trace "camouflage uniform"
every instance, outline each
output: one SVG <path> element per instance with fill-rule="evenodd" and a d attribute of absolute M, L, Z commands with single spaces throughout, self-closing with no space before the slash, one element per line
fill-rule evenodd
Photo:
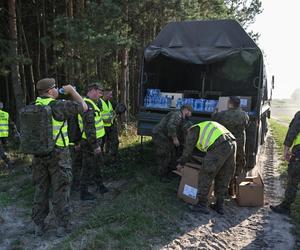
<path fill-rule="evenodd" d="M 228 191 L 228 186 L 231 179 L 234 173 L 235 169 L 235 165 L 236 143 L 234 137 L 230 134 L 226 134 L 219 137 L 214 143 L 207 151 L 203 159 L 203 164 L 201 169 L 199 173 L 199 184 L 198 182 L 199 191 L 198 195 L 199 201 L 203 204 L 207 204 L 209 191 L 213 181 L 215 185 L 214 188 L 214 193 L 218 201 L 223 201 L 225 196 Z M 199 127 L 196 126 L 189 129 L 185 143 L 183 152 L 182 156 L 178 159 L 178 163 L 182 165 L 191 160 L 192 155 L 198 155 L 200 151 L 196 148 L 196 144 L 199 136 Z"/>
<path fill-rule="evenodd" d="M 81 143 L 82 157 L 83 161 L 82 164 L 82 168 L 80 178 L 80 185 L 82 190 L 86 189 L 91 182 L 90 178 L 92 175 L 97 185 L 101 185 L 103 183 L 102 179 L 101 170 L 103 167 L 103 162 L 102 155 L 95 155 L 93 151 L 101 145 L 101 139 L 97 139 L 96 136 L 95 120 L 94 119 L 95 115 L 95 111 L 92 106 L 88 101 L 87 103 L 89 110 L 83 114 L 83 121 L 84 129 L 87 139 L 82 138 Z"/>
<path fill-rule="evenodd" d="M 175 169 L 176 165 L 176 155 L 180 155 L 178 151 L 181 149 L 175 147 L 173 143 L 173 138 L 176 137 L 180 140 L 183 140 L 184 134 L 183 129 L 184 131 L 184 125 L 186 125 L 187 121 L 186 119 L 183 119 L 181 111 L 172 111 L 167 114 L 153 129 L 152 133 L 152 137 L 156 153 L 157 161 L 159 169 L 158 170 L 160 176 L 164 176 L 168 174 L 170 170 Z M 180 144 L 183 145 L 183 141 L 180 141 Z"/>
<path fill-rule="evenodd" d="M 118 127 L 115 119 L 110 127 L 106 126 L 105 127 L 105 135 L 103 138 L 101 147 L 104 152 L 104 148 L 105 148 L 105 152 L 109 152 L 114 159 L 116 160 L 118 157 L 119 142 L 118 131 Z M 102 103 L 100 100 L 97 104 L 100 110 L 102 110 Z M 115 105 L 112 101 L 111 103 L 113 108 L 115 108 Z"/>
<path fill-rule="evenodd" d="M 70 217 L 69 198 L 70 190 L 70 186 L 72 179 L 71 163 L 70 159 L 69 148 L 55 147 L 55 149 L 49 154 L 42 156 L 34 156 L 32 164 L 32 173 L 35 190 L 32 214 L 32 218 L 36 225 L 42 225 L 49 212 L 49 208 L 50 188 L 52 188 L 52 200 L 53 208 L 58 220 L 59 225 L 64 226 L 68 224 Z M 54 119 L 59 121 L 63 121 L 83 111 L 82 107 L 79 103 L 71 101 L 54 101 L 49 104 L 51 108 Z"/>
<path fill-rule="evenodd" d="M 79 145 L 80 147 L 81 133 L 78 122 L 78 116 L 75 116 L 68 119 L 68 134 L 70 143 L 69 148 L 70 146 L 70 150 L 72 165 L 72 171 L 73 177 L 72 186 L 72 190 L 76 190 L 79 189 L 80 183 L 80 175 L 82 167 L 82 152 L 80 148 L 76 150 L 75 147 Z"/>
<path fill-rule="evenodd" d="M 236 167 L 235 176 L 245 175 L 246 157 L 245 153 L 246 133 L 245 131 L 249 121 L 249 115 L 239 107 L 237 108 L 231 108 L 225 111 L 220 112 L 216 113 L 212 116 L 212 120 L 216 121 L 224 126 L 235 136 L 237 145 L 236 160 Z"/>
<path fill-rule="evenodd" d="M 298 186 L 300 182 L 300 145 L 298 145 L 292 146 L 295 139 L 300 132 L 300 112 L 297 112 L 294 117 L 289 126 L 289 128 L 285 138 L 284 145 L 288 147 L 292 147 L 292 154 L 294 155 L 293 156 L 288 165 L 288 180 L 286 189 L 285 193 L 285 197 L 281 205 L 282 206 L 288 208 L 286 209 L 290 209 L 291 204 L 294 202 L 297 194 Z"/>

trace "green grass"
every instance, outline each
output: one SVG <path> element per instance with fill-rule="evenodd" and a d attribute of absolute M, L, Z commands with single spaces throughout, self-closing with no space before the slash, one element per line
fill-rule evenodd
<path fill-rule="evenodd" d="M 144 249 L 158 242 L 166 243 L 171 240 L 174 232 L 180 233 L 178 222 L 182 218 L 183 212 L 187 209 L 187 205 L 177 200 L 176 194 L 178 185 L 178 179 L 176 178 L 169 183 L 164 183 L 160 182 L 158 177 L 152 174 L 155 164 L 153 161 L 153 149 L 149 138 L 145 138 L 145 143 L 143 149 L 143 157 L 141 157 L 140 150 L 140 138 L 133 133 L 122 136 L 121 152 L 122 168 L 113 179 L 119 179 L 126 180 L 126 183 L 112 200 L 107 200 L 99 204 L 87 217 L 86 223 L 72 233 L 70 237 L 54 248 L 57 249 L 73 249 L 81 235 L 92 231 L 92 236 L 89 240 L 85 249 Z"/>
<path fill-rule="evenodd" d="M 188 210 L 188 206 L 177 199 L 177 190 L 179 178 L 174 178 L 170 183 L 162 183 L 157 176 L 153 174 L 156 167 L 153 154 L 153 146 L 150 137 L 144 137 L 143 155 L 141 152 L 140 137 L 136 135 L 136 130 L 129 127 L 126 133 L 121 134 L 120 155 L 122 167 L 116 173 L 107 168 L 104 173 L 104 179 L 107 180 L 123 183 L 111 190 L 109 194 L 102 199 L 98 199 L 96 204 L 81 211 L 80 212 L 78 206 L 73 216 L 75 221 L 80 221 L 79 227 L 73 230 L 71 234 L 59 244 L 55 245 L 54 249 L 77 249 L 84 235 L 88 238 L 85 249 L 143 249 L 160 244 L 166 244 L 172 240 L 175 233 L 181 233 L 178 223 L 183 220 L 184 212 Z M 0 169 L 0 207 L 14 206 L 23 207 L 25 210 L 24 216 L 30 218 L 29 213 L 31 209 L 34 191 L 31 179 L 31 172 L 27 165 L 27 160 L 25 156 L 24 163 L 18 162 L 12 171 L 8 172 Z M 18 246 L 17 240 L 14 245 Z"/>
<path fill-rule="evenodd" d="M 31 181 L 30 174 L 26 170 L 27 166 L 22 165 L 15 166 L 13 171 L 9 172 L 8 171 L 0 170 L 0 206 L 8 206 L 13 204 L 27 208 L 30 208 L 32 204 L 34 189 Z"/>
<path fill-rule="evenodd" d="M 287 163 L 288 162 L 284 161 L 283 154 L 283 148 L 284 148 L 283 144 L 287 130 L 288 130 L 287 126 L 285 126 L 279 123 L 272 119 L 270 119 L 270 124 L 273 136 L 278 148 L 278 152 L 280 156 L 281 161 L 279 171 L 281 175 L 285 180 L 286 182 L 287 172 Z M 292 207 L 291 215 L 292 221 L 295 226 L 293 231 L 296 236 L 298 241 L 300 241 L 300 197 L 298 194 L 298 196 Z"/>
<path fill-rule="evenodd" d="M 287 126 L 284 125 L 272 119 L 269 120 L 273 137 L 276 143 L 277 149 L 277 151 L 280 157 L 281 163 L 280 161 L 279 169 L 278 169 L 280 174 L 283 176 L 287 176 L 287 163 L 285 160 L 283 155 L 284 147 L 283 145 L 285 137 L 286 134 L 288 129 Z"/>

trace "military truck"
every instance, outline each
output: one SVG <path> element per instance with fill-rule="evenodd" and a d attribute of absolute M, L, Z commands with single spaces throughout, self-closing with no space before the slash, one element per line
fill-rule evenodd
<path fill-rule="evenodd" d="M 262 51 L 249 36 L 239 23 L 233 20 L 214 20 L 212 21 L 193 21 L 173 22 L 166 25 L 144 51 L 139 89 L 138 135 L 145 136 L 150 136 L 153 128 L 168 111 L 179 109 L 180 105 L 176 107 L 155 107 L 148 105 L 145 98 L 149 89 L 158 89 L 164 93 L 178 94 L 185 98 L 200 98 L 204 100 L 219 100 L 219 97 L 238 96 L 245 97 L 246 103 L 245 109 L 249 112 L 250 122 L 247 132 L 246 148 L 247 160 L 247 168 L 252 169 L 255 165 L 259 147 L 264 141 L 268 129 L 267 124 L 267 119 L 270 115 L 270 103 L 274 81 L 270 85 L 267 80 Z M 194 123 L 211 119 L 212 109 L 193 110 L 192 117 Z"/>

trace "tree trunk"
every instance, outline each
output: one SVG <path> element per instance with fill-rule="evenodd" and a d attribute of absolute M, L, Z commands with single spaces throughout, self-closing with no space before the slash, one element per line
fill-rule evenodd
<path fill-rule="evenodd" d="M 129 58 L 129 49 L 125 48 L 124 48 L 122 52 L 122 56 L 121 73 L 121 79 L 120 92 L 121 102 L 125 104 L 127 108 L 126 115 L 125 113 L 126 122 L 128 117 L 128 111 L 127 113 L 129 107 L 128 106 L 129 103 L 126 101 L 128 101 L 129 91 L 128 85 L 129 81 L 129 64 L 128 66 Z"/>
<path fill-rule="evenodd" d="M 29 79 L 27 87 L 30 102 L 31 100 L 32 102 L 35 98 L 35 87 L 34 82 L 35 84 L 33 68 L 32 62 L 28 67 L 29 67 Z M 27 58 L 31 58 L 31 55 L 30 55 L 28 43 L 25 33 L 22 20 L 21 6 L 18 7 L 18 15 L 20 31 L 22 35 L 24 45 L 25 53 L 25 54 Z M 20 4 L 21 5 L 21 1 Z M 29 89 L 28 87 L 29 85 Z"/>
<path fill-rule="evenodd" d="M 11 71 L 11 77 L 13 88 L 14 96 L 16 105 L 16 109 L 17 125 L 18 123 L 18 113 L 23 106 L 25 105 L 24 98 L 24 97 L 21 84 L 19 71 L 19 67 L 18 63 L 14 62 L 10 65 Z M 8 0 L 9 18 L 9 37 L 11 41 L 10 53 L 13 58 L 17 58 L 18 54 L 17 34 L 16 13 L 16 1 L 14 0 Z"/>
<path fill-rule="evenodd" d="M 36 13 L 37 21 L 38 29 L 37 27 L 38 33 L 38 42 L 37 59 L 36 70 L 37 78 L 40 79 L 41 77 L 40 66 L 41 50 L 41 35 L 40 18 L 40 13 L 38 3 L 36 3 Z"/>
<path fill-rule="evenodd" d="M 42 11 L 43 15 L 42 19 L 43 31 L 43 35 L 45 38 L 47 34 L 46 21 L 46 0 L 43 0 L 42 5 Z M 48 62 L 47 49 L 47 45 L 45 44 L 43 44 L 43 49 L 44 61 L 44 65 L 45 75 L 48 75 Z"/>

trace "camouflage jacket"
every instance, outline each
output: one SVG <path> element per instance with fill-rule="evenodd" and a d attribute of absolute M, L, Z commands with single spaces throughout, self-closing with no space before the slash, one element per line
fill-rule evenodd
<path fill-rule="evenodd" d="M 80 142 L 82 134 L 79 125 L 78 120 L 78 116 L 76 115 L 71 117 L 67 120 L 68 126 L 68 132 L 69 140 L 71 143 L 78 144 Z"/>
<path fill-rule="evenodd" d="M 290 123 L 289 128 L 286 135 L 284 142 L 284 144 L 285 146 L 290 147 L 292 146 L 295 139 L 300 132 L 300 111 L 298 111 L 295 115 L 291 122 Z M 300 154 L 300 145 L 297 145 L 292 148 L 293 153 L 297 153 L 296 152 Z"/>
<path fill-rule="evenodd" d="M 245 131 L 247 126 L 249 122 L 249 117 L 247 113 L 240 108 L 233 108 L 212 115 L 212 120 L 213 120 L 221 124 L 227 128 L 235 137 L 238 144 L 239 143 L 244 144 L 246 139 L 246 135 Z"/>
<path fill-rule="evenodd" d="M 175 137 L 179 138 L 181 136 L 179 136 L 181 132 L 185 119 L 183 118 L 182 113 L 181 111 L 172 111 L 167 114 L 167 115 L 163 117 L 159 123 L 153 128 L 153 134 L 157 134 L 161 133 L 170 138 L 174 138 Z"/>
<path fill-rule="evenodd" d="M 89 145 L 92 149 L 95 149 L 99 147 L 100 146 L 99 139 L 98 141 L 96 135 L 95 118 L 94 120 L 95 115 L 95 111 L 91 103 L 87 102 L 88 108 L 89 108 L 87 112 L 84 112 L 83 117 L 82 115 L 83 120 L 83 124 L 85 133 L 87 138 L 87 141 Z M 96 102 L 95 104 L 97 105 Z"/>
<path fill-rule="evenodd" d="M 56 100 L 54 101 L 53 101 L 49 104 L 51 108 L 52 112 L 53 118 L 58 121 L 63 121 L 68 119 L 76 115 L 84 113 L 83 112 L 83 108 L 81 104 L 77 102 L 73 101 L 65 100 Z"/>
<path fill-rule="evenodd" d="M 183 165 L 187 162 L 189 162 L 193 154 L 203 157 L 205 156 L 205 153 L 200 151 L 196 148 L 196 144 L 198 140 L 199 136 L 200 129 L 199 126 L 195 126 L 188 129 L 188 130 L 184 145 L 183 152 L 179 159 L 176 161 L 182 165 Z M 232 134 L 228 133 L 221 136 L 220 136 L 208 150 L 210 150 L 227 140 L 235 140 L 235 139 Z"/>

